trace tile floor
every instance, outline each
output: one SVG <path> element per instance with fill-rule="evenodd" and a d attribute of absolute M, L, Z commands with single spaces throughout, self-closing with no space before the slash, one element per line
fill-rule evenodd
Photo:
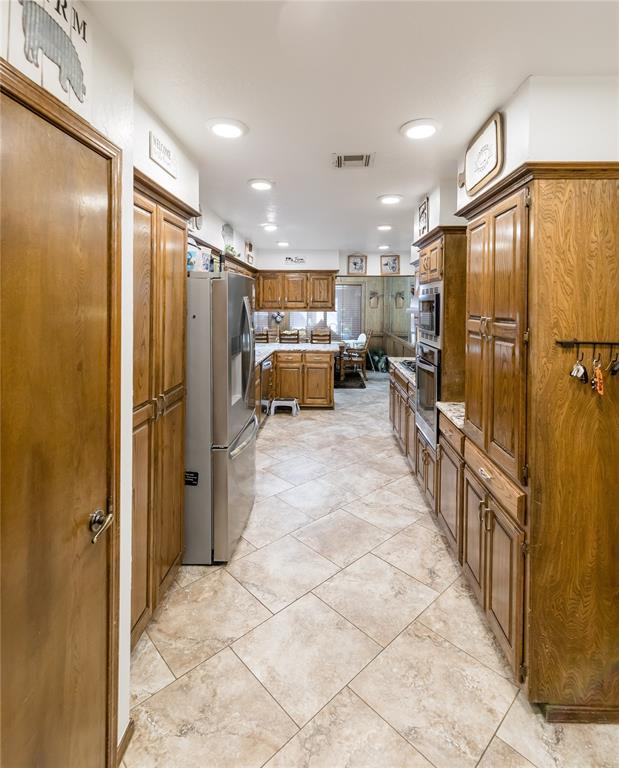
<path fill-rule="evenodd" d="M 611 726 L 549 725 L 519 696 L 505 663 L 392 438 L 388 417 L 388 381 L 372 375 L 366 390 L 337 390 L 335 411 L 304 411 L 297 418 L 281 413 L 269 420 L 258 438 L 259 496 L 234 560 L 225 567 L 184 567 L 134 651 L 131 672 L 132 716 L 137 726 L 123 768 L 457 768 L 618 768 L 619 728 Z"/>

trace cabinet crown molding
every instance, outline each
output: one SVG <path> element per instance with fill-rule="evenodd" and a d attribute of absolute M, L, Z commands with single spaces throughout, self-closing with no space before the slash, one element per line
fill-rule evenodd
<path fill-rule="evenodd" d="M 135 190 L 150 197 L 160 204 L 172 211 L 175 214 L 186 220 L 200 216 L 200 212 L 195 209 L 171 193 L 138 169 L 134 167 L 134 186 Z"/>
<path fill-rule="evenodd" d="M 535 179 L 608 179 L 619 178 L 619 162 L 531 162 L 522 164 L 498 182 L 456 211 L 454 215 L 463 217 L 469 220 L 481 213 L 492 204 L 506 197 L 525 184 Z"/>
<path fill-rule="evenodd" d="M 411 244 L 415 247 L 420 248 L 425 247 L 443 235 L 456 234 L 466 234 L 466 225 L 438 225 Z"/>

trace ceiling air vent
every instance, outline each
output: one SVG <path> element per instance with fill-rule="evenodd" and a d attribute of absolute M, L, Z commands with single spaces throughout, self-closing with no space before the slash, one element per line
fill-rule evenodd
<path fill-rule="evenodd" d="M 340 154 L 332 153 L 332 166 L 336 168 L 364 168 L 371 167 L 374 162 L 374 153 L 368 154 Z"/>

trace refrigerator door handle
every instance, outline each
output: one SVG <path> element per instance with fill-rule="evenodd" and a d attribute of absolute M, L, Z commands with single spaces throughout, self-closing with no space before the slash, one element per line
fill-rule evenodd
<path fill-rule="evenodd" d="M 230 458 L 233 459 L 237 456 L 253 441 L 256 436 L 258 432 L 258 419 L 254 413 L 252 420 L 253 429 L 249 437 L 238 446 L 230 452 Z"/>
<path fill-rule="evenodd" d="M 250 358 L 249 369 L 247 373 L 247 378 L 246 389 L 244 395 L 244 399 L 245 403 L 249 403 L 253 384 L 253 379 L 252 372 L 254 367 L 255 353 L 254 339 L 251 321 L 251 306 L 249 297 L 245 296 L 243 298 L 243 304 L 247 325 L 250 342 Z"/>

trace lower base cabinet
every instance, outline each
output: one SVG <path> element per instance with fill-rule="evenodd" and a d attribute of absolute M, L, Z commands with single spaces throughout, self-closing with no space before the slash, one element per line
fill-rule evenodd
<path fill-rule="evenodd" d="M 416 446 L 415 439 L 416 435 L 415 412 L 414 406 L 409 398 L 407 413 L 406 440 L 406 458 L 410 468 L 413 473 L 415 472 L 416 462 Z"/>
<path fill-rule="evenodd" d="M 326 352 L 312 352 L 304 353 L 300 352 L 282 353 L 277 352 L 275 360 L 275 397 L 288 398 L 296 398 L 300 405 L 308 407 L 334 407 L 334 387 L 333 354 Z"/>
<path fill-rule="evenodd" d="M 437 512 L 435 504 L 436 498 L 436 451 L 430 444 L 424 436 L 419 428 L 417 428 L 415 441 L 416 447 L 416 476 L 422 491 L 424 492 L 433 512 Z"/>
<path fill-rule="evenodd" d="M 464 461 L 445 439 L 440 435 L 437 453 L 437 484 L 436 507 L 437 518 L 452 549 L 460 562 L 462 562 L 461 548 L 462 542 L 462 502 Z"/>

